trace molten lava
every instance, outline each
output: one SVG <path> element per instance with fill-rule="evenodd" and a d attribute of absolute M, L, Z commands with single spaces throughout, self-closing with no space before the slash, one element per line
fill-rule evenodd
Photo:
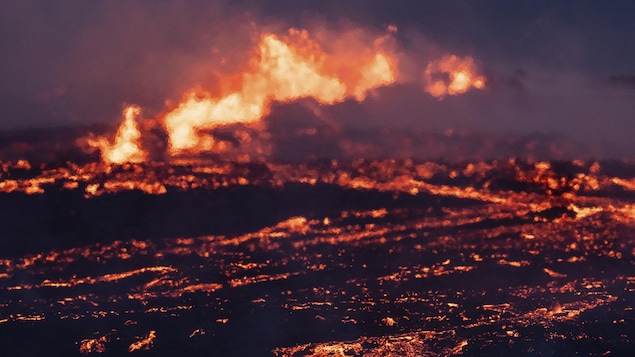
<path fill-rule="evenodd" d="M 203 152 L 226 153 L 227 145 L 221 140 L 215 140 L 214 133 L 216 128 L 236 124 L 248 125 L 258 131 L 256 124 L 269 114 L 272 102 L 286 103 L 303 98 L 310 98 L 321 105 L 333 105 L 349 99 L 364 101 L 369 92 L 377 88 L 408 80 L 399 76 L 397 53 L 391 44 L 391 36 L 397 29 L 390 25 L 386 34 L 368 42 L 359 38 L 368 38 L 366 31 L 358 30 L 340 34 L 335 40 L 324 41 L 324 36 L 318 36 L 327 46 L 321 46 L 306 30 L 290 29 L 285 36 L 268 33 L 262 34 L 247 66 L 239 73 L 220 75 L 218 87 L 223 89 L 213 93 L 205 88 L 198 88 L 187 91 L 180 102 L 166 110 L 165 114 L 153 120 L 167 132 L 167 154 L 173 156 L 197 154 Z M 423 75 L 425 91 L 440 100 L 447 95 L 460 95 L 473 88 L 482 89 L 485 84 L 485 77 L 479 74 L 472 58 L 448 55 L 428 64 Z M 129 106 L 124 112 L 124 119 L 112 144 L 104 137 L 89 141 L 90 146 L 100 149 L 104 162 L 111 164 L 134 163 L 143 162 L 149 155 L 140 145 L 141 135 L 134 121 L 140 110 L 137 106 Z"/>
<path fill-rule="evenodd" d="M 146 154 L 142 149 L 140 145 L 141 134 L 137 127 L 135 120 L 140 113 L 140 108 L 136 106 L 128 106 L 123 110 L 124 120 L 118 130 L 113 145 L 105 137 L 100 137 L 95 140 L 89 140 L 89 145 L 96 148 L 100 149 L 102 155 L 102 159 L 107 163 L 119 164 L 126 163 L 136 163 L 145 161 Z"/>
<path fill-rule="evenodd" d="M 252 60 L 252 69 L 242 74 L 242 89 L 216 99 L 208 93 L 189 93 L 184 101 L 166 115 L 164 122 L 169 137 L 170 153 L 177 154 L 185 150 L 209 150 L 213 142 L 211 137 L 203 135 L 199 131 L 212 129 L 223 125 L 239 123 L 248 124 L 257 122 L 267 115 L 271 101 L 286 102 L 302 98 L 312 98 L 321 104 L 333 104 L 352 97 L 360 101 L 364 99 L 368 91 L 380 86 L 388 85 L 394 82 L 395 74 L 394 61 L 390 60 L 384 52 L 376 51 L 368 58 L 363 55 L 356 59 L 355 68 L 359 73 L 342 78 L 338 77 L 337 73 L 343 70 L 337 66 L 341 61 L 331 61 L 331 57 L 337 57 L 338 53 L 330 54 L 323 52 L 317 44 L 309 39 L 308 32 L 291 29 L 289 34 L 293 41 L 284 41 L 274 34 L 263 35 L 259 44 L 259 56 Z"/>
<path fill-rule="evenodd" d="M 483 75 L 478 74 L 473 58 L 468 56 L 463 58 L 453 55 L 449 55 L 428 64 L 424 73 L 425 87 L 426 92 L 435 97 L 441 99 L 448 95 L 456 95 L 464 93 L 473 88 L 482 89 L 485 84 L 485 79 Z"/>
<path fill-rule="evenodd" d="M 103 353 L 117 355 L 146 350 L 160 355 L 169 349 L 192 350 L 196 356 L 223 349 L 230 355 L 324 356 L 329 355 L 447 356 L 461 354 L 529 355 L 536 342 L 554 349 L 595 349 L 606 355 L 628 355 L 634 345 L 623 331 L 633 330 L 633 310 L 635 239 L 635 164 L 610 162 L 532 162 L 513 160 L 455 164 L 402 160 L 366 161 L 362 160 L 291 164 L 250 164 L 216 161 L 183 164 L 128 164 L 117 167 L 94 163 L 56 167 L 37 166 L 25 160 L 0 165 L 1 182 L 13 182 L 0 188 L 5 245 L 0 258 L 0 334 L 13 343 L 0 343 L 0 355 L 24 355 L 24 337 L 45 330 L 46 342 L 69 355 Z M 259 339 L 277 321 L 280 335 Z M 81 240 L 67 242 L 74 232 L 81 234 Z M 358 327 L 371 326 L 377 333 L 368 333 Z M 315 331 L 327 331 L 316 338 Z"/>

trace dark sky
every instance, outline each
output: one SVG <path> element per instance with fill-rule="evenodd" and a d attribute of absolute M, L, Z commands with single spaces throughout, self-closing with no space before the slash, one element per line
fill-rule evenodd
<path fill-rule="evenodd" d="M 124 104 L 139 104 L 148 113 L 159 113 L 167 100 L 175 100 L 188 88 L 214 80 L 215 64 L 227 53 L 242 51 L 248 46 L 251 34 L 261 26 L 297 26 L 321 21 L 334 25 L 349 23 L 380 31 L 391 23 L 399 28 L 397 37 L 403 49 L 417 53 L 435 51 L 473 56 L 488 77 L 488 89 L 438 101 L 424 94 L 416 85 L 406 84 L 384 89 L 362 104 L 346 103 L 331 109 L 332 115 L 345 117 L 354 126 L 399 126 L 424 130 L 459 128 L 478 131 L 519 134 L 537 132 L 562 134 L 577 140 L 592 140 L 617 144 L 635 158 L 635 146 L 630 144 L 635 128 L 635 1 L 435 1 L 415 0 L 283 1 L 277 0 L 209 1 L 108 1 L 8 0 L 0 5 L 0 128 L 78 125 L 118 121 Z"/>

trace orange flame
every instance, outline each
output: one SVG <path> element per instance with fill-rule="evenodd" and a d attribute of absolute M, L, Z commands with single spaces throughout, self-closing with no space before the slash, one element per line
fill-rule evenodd
<path fill-rule="evenodd" d="M 443 99 L 447 95 L 455 95 L 464 93 L 473 88 L 482 89 L 485 84 L 485 78 L 477 72 L 476 66 L 472 57 L 468 56 L 461 58 L 455 55 L 448 55 L 429 63 L 424 72 L 425 90 L 431 95 L 439 99 Z"/>
<path fill-rule="evenodd" d="M 321 105 L 331 105 L 350 99 L 364 101 L 369 92 L 376 88 L 393 84 L 397 81 L 397 54 L 392 47 L 391 34 L 397 31 L 396 27 L 389 26 L 386 34 L 377 38 L 368 46 L 366 33 L 361 30 L 350 31 L 325 41 L 325 36 L 318 36 L 328 46 L 324 51 L 317 42 L 310 38 L 308 31 L 292 29 L 284 36 L 267 33 L 261 35 L 247 69 L 238 74 L 221 76 L 218 94 L 213 94 L 203 89 L 193 89 L 185 93 L 182 100 L 160 117 L 156 118 L 156 122 L 161 123 L 168 136 L 168 154 L 175 155 L 205 151 L 224 151 L 227 145 L 221 141 L 215 141 L 210 131 L 220 127 L 235 124 L 253 125 L 269 114 L 271 102 L 287 102 L 303 98 L 311 98 Z M 425 91 L 441 100 L 447 95 L 458 95 L 473 88 L 482 89 L 485 84 L 485 77 L 479 74 L 472 58 L 449 55 L 429 63 L 424 71 Z M 141 110 L 136 105 L 124 109 L 124 119 L 112 144 L 104 137 L 89 141 L 90 146 L 100 149 L 105 162 L 114 164 L 143 162 L 148 156 L 140 144 L 141 135 L 134 120 Z"/>
<path fill-rule="evenodd" d="M 394 82 L 395 78 L 393 61 L 384 53 L 378 51 L 365 58 L 362 54 L 353 68 L 349 62 L 346 69 L 354 68 L 360 73 L 347 74 L 347 78 L 338 77 L 337 73 L 343 71 L 338 60 L 328 61 L 339 54 L 329 55 L 322 51 L 317 44 L 309 39 L 308 32 L 291 29 L 289 41 L 284 41 L 274 34 L 263 35 L 259 44 L 259 56 L 252 61 L 253 69 L 242 76 L 242 89 L 219 98 L 214 98 L 207 93 L 197 96 L 192 92 L 187 95 L 185 100 L 165 116 L 164 125 L 169 136 L 170 154 L 177 154 L 185 150 L 196 149 L 210 149 L 213 144 L 212 138 L 199 132 L 225 125 L 239 123 L 255 123 L 268 114 L 270 103 L 274 101 L 285 102 L 301 98 L 312 98 L 322 104 L 333 104 L 352 97 L 359 101 L 364 100 L 368 91 L 380 86 L 388 85 Z"/>
<path fill-rule="evenodd" d="M 141 134 L 137 127 L 135 119 L 140 113 L 140 108 L 136 106 L 128 106 L 123 110 L 124 120 L 119 127 L 113 144 L 111 144 L 105 137 L 100 137 L 95 140 L 89 140 L 89 146 L 100 149 L 103 161 L 112 164 L 133 163 L 143 162 L 146 158 L 146 154 L 142 149 L 140 145 Z"/>

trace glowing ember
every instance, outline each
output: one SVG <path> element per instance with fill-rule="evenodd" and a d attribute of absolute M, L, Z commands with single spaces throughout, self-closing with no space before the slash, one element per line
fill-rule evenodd
<path fill-rule="evenodd" d="M 152 330 L 147 334 L 147 335 L 135 342 L 130 345 L 128 351 L 131 352 L 138 350 L 149 350 L 152 346 L 156 337 L 156 331 Z"/>
<path fill-rule="evenodd" d="M 102 353 L 106 352 L 105 343 L 109 342 L 108 341 L 108 336 L 102 336 L 102 337 L 91 339 L 85 339 L 81 341 L 79 351 L 83 354 Z"/>

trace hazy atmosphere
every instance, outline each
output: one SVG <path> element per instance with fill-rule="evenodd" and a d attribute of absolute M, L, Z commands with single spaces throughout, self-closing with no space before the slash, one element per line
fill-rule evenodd
<path fill-rule="evenodd" d="M 392 48 L 399 56 L 398 77 L 393 83 L 375 89 L 361 101 L 348 99 L 331 105 L 320 105 L 324 115 L 343 126 L 365 129 L 384 127 L 430 132 L 462 131 L 501 135 L 548 134 L 585 144 L 597 143 L 606 155 L 635 158 L 635 149 L 630 143 L 635 127 L 635 49 L 630 40 L 635 37 L 634 3 L 626 1 L 600 2 L 531 1 L 513 4 L 507 1 L 470 2 L 466 1 L 232 1 L 3 1 L 0 17 L 0 124 L 3 129 L 82 126 L 98 123 L 118 123 L 125 105 L 141 106 L 144 119 L 160 115 L 191 88 L 203 87 L 213 91 L 224 86 L 224 78 L 249 63 L 258 35 L 267 31 L 282 33 L 290 28 L 307 29 L 310 36 L 328 31 L 321 44 L 351 29 L 378 36 L 391 31 Z M 470 56 L 487 83 L 483 88 L 437 98 L 422 92 L 422 72 L 431 61 L 445 55 Z"/>
<path fill-rule="evenodd" d="M 635 349 L 635 10 L 635 1 L 265 0 L 1 0 L 0 13 L 0 356 L 267 356 L 284 357 L 365 356 L 632 356 Z"/>

